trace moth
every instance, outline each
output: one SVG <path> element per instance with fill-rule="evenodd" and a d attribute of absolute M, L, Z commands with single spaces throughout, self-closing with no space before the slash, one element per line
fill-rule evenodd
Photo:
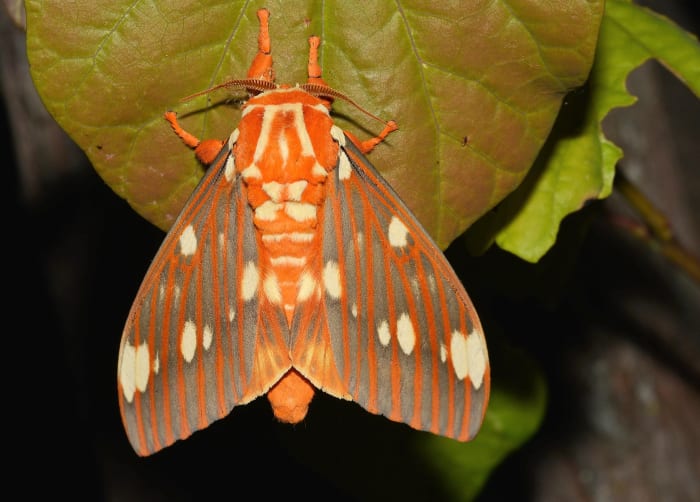
<path fill-rule="evenodd" d="M 309 38 L 308 82 L 298 86 L 275 85 L 268 27 L 269 12 L 260 9 L 258 50 L 245 79 L 229 81 L 204 92 L 222 87 L 245 88 L 250 96 L 243 106 L 240 122 L 227 140 L 199 140 L 181 127 L 174 112 L 164 115 L 176 134 L 208 169 L 165 238 L 145 276 L 128 316 L 120 344 L 117 381 L 120 409 L 128 439 L 138 455 L 150 455 L 229 414 L 232 409 L 266 394 L 276 418 L 293 424 L 303 420 L 316 390 L 357 403 L 368 411 L 418 429 L 464 441 L 475 437 L 481 425 L 489 399 L 490 369 L 486 344 L 479 318 L 463 286 L 439 248 L 365 155 L 398 127 L 389 121 L 377 137 L 362 141 L 335 125 L 330 113 L 332 100 L 341 99 L 356 103 L 323 82 L 318 58 L 319 37 Z"/>

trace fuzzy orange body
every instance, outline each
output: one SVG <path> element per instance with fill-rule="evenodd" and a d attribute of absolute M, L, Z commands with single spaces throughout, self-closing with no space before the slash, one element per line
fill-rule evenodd
<path fill-rule="evenodd" d="M 288 322 L 291 326 L 297 300 L 315 292 L 305 289 L 319 282 L 320 278 L 310 274 L 303 280 L 301 273 L 314 274 L 313 267 L 308 266 L 318 258 L 318 216 L 326 196 L 325 182 L 329 172 L 335 168 L 338 156 L 338 146 L 331 136 L 332 121 L 326 104 L 321 100 L 301 90 L 291 88 L 265 93 L 248 101 L 244 107 L 234 151 L 236 169 L 246 184 L 248 200 L 254 211 L 254 221 L 260 246 L 261 280 L 268 299 L 283 306 Z M 295 370 L 290 370 L 267 394 L 276 417 L 281 421 L 295 423 L 303 419 L 314 392 L 314 387 Z"/>

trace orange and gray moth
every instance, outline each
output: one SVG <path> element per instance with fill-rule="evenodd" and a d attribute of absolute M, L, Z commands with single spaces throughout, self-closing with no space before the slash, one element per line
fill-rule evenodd
<path fill-rule="evenodd" d="M 391 121 L 376 138 L 360 141 L 334 124 L 329 108 L 334 98 L 347 98 L 324 83 L 317 60 L 318 37 L 310 38 L 309 81 L 300 87 L 274 84 L 267 11 L 259 10 L 260 30 L 257 52 L 246 78 L 221 85 L 246 88 L 251 96 L 243 106 L 241 120 L 227 141 L 199 140 L 181 127 L 174 112 L 165 114 L 175 132 L 209 168 L 166 237 L 148 271 L 133 303 L 122 337 L 118 367 L 118 391 L 122 419 L 130 442 L 139 455 L 151 454 L 229 414 L 232 408 L 266 394 L 279 421 L 301 422 L 317 389 L 412 427 L 459 440 L 470 440 L 479 431 L 488 402 L 490 385 L 489 359 L 480 321 L 467 294 L 449 263 L 418 221 L 364 155 L 397 128 Z"/>

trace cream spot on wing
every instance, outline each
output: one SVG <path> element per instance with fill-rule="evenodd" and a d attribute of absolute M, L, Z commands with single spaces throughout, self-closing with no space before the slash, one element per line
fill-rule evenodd
<path fill-rule="evenodd" d="M 385 319 L 378 325 L 377 332 L 380 343 L 384 346 L 388 345 L 390 341 L 390 333 L 388 323 Z"/>
<path fill-rule="evenodd" d="M 339 155 L 338 176 L 340 180 L 345 180 L 349 179 L 351 175 L 352 169 L 350 162 L 346 154 L 342 150 Z"/>
<path fill-rule="evenodd" d="M 303 193 L 308 185 L 308 181 L 304 180 L 298 180 L 287 185 L 287 195 L 290 201 L 300 201 Z"/>
<path fill-rule="evenodd" d="M 469 376 L 473 386 L 475 389 L 479 389 L 482 385 L 486 367 L 486 361 L 482 341 L 476 332 L 472 332 L 467 339 L 467 346 L 466 350 L 468 356 Z"/>
<path fill-rule="evenodd" d="M 447 359 L 447 353 L 448 355 L 447 349 L 444 343 L 440 343 L 440 359 L 442 363 L 445 363 Z"/>
<path fill-rule="evenodd" d="M 300 222 L 311 220 L 316 218 L 317 209 L 316 205 L 302 202 L 287 202 L 285 205 L 285 211 L 293 220 Z"/>
<path fill-rule="evenodd" d="M 224 233 L 223 232 L 219 232 L 218 237 L 218 242 L 219 246 L 223 249 L 226 245 Z"/>
<path fill-rule="evenodd" d="M 229 149 L 232 149 L 234 145 L 237 141 L 239 136 L 239 131 L 236 127 L 229 137 L 228 141 L 228 145 Z"/>
<path fill-rule="evenodd" d="M 266 295 L 270 302 L 277 304 L 281 303 L 282 299 L 280 287 L 276 275 L 273 273 L 268 273 L 264 280 L 263 288 Z"/>
<path fill-rule="evenodd" d="M 254 262 L 250 261 L 245 265 L 241 282 L 241 297 L 244 301 L 248 301 L 252 299 L 256 293 L 259 283 L 259 272 Z"/>
<path fill-rule="evenodd" d="M 197 239 L 192 225 L 188 225 L 184 230 L 180 236 L 179 240 L 180 250 L 181 254 L 185 256 L 191 256 L 196 252 L 197 248 Z"/>
<path fill-rule="evenodd" d="M 235 176 L 235 162 L 233 154 L 229 153 L 225 162 L 224 175 L 227 182 L 231 182 Z"/>
<path fill-rule="evenodd" d="M 202 344 L 205 350 L 207 350 L 210 348 L 213 338 L 213 334 L 212 329 L 209 325 L 205 325 L 203 331 L 203 335 Z"/>
<path fill-rule="evenodd" d="M 259 206 L 255 210 L 255 217 L 263 221 L 274 221 L 277 217 L 277 211 L 281 208 L 282 204 L 278 203 L 269 200 L 264 202 Z"/>
<path fill-rule="evenodd" d="M 157 351 L 156 353 L 153 361 L 153 372 L 156 376 L 159 373 L 160 365 L 159 355 Z"/>
<path fill-rule="evenodd" d="M 235 318 L 236 313 L 233 307 L 230 307 L 228 312 L 228 316 L 229 322 L 233 322 Z"/>
<path fill-rule="evenodd" d="M 333 298 L 338 299 L 340 298 L 342 292 L 342 288 L 339 268 L 338 263 L 330 259 L 326 264 L 323 271 L 323 280 L 324 286 L 328 295 Z"/>
<path fill-rule="evenodd" d="M 410 355 L 415 345 L 416 338 L 412 321 L 407 313 L 402 313 L 397 322 L 397 336 L 399 344 L 402 350 L 406 355 Z"/>
<path fill-rule="evenodd" d="M 121 352 L 119 364 L 119 379 L 125 399 L 130 403 L 132 402 L 135 391 L 135 368 L 136 348 L 128 341 L 126 341 Z"/>
<path fill-rule="evenodd" d="M 396 216 L 392 216 L 391 222 L 390 222 L 388 230 L 388 236 L 390 245 L 394 247 L 405 247 L 407 244 L 407 240 L 408 230 L 404 223 L 399 220 Z"/>
<path fill-rule="evenodd" d="M 331 137 L 341 146 L 345 146 L 346 142 L 344 131 L 339 127 L 335 125 L 333 125 L 330 130 Z"/>
<path fill-rule="evenodd" d="M 180 350 L 186 362 L 191 362 L 195 353 L 197 341 L 197 329 L 195 324 L 193 321 L 187 320 L 184 325 L 180 344 Z"/>
<path fill-rule="evenodd" d="M 454 330 L 452 334 L 450 342 L 450 351 L 453 368 L 458 379 L 463 380 L 467 375 L 469 371 L 469 358 L 467 346 L 467 340 L 464 334 L 457 330 Z"/>
<path fill-rule="evenodd" d="M 317 285 L 316 281 L 312 275 L 308 272 L 304 272 L 301 276 L 299 280 L 297 299 L 298 302 L 302 302 L 307 300 L 312 294 L 315 290 Z"/>
<path fill-rule="evenodd" d="M 149 380 L 150 364 L 150 355 L 147 343 L 145 342 L 135 349 L 135 388 L 141 392 L 145 391 Z"/>
<path fill-rule="evenodd" d="M 358 308 L 356 303 L 353 303 L 351 308 L 351 312 L 354 318 L 357 318 L 358 312 Z"/>
<path fill-rule="evenodd" d="M 136 347 L 127 341 L 124 346 L 121 355 L 119 366 L 119 378 L 125 398 L 128 402 L 132 402 L 136 390 L 143 392 L 146 390 L 149 378 L 150 364 L 150 353 L 146 342 Z"/>

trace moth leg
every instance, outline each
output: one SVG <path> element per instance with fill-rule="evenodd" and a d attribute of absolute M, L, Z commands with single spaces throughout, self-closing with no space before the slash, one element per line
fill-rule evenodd
<path fill-rule="evenodd" d="M 397 124 L 393 121 L 388 121 L 383 130 L 376 137 L 365 140 L 366 141 L 359 142 L 358 146 L 362 153 L 366 154 L 372 150 L 375 146 L 381 142 L 392 132 L 398 129 Z"/>
<path fill-rule="evenodd" d="M 211 165 L 224 145 L 224 141 L 212 139 L 200 141 L 197 137 L 186 131 L 181 127 L 177 120 L 177 114 L 171 111 L 167 111 L 164 117 L 170 124 L 173 130 L 176 134 L 184 143 L 187 146 L 194 149 L 196 157 L 205 165 Z"/>
<path fill-rule="evenodd" d="M 362 141 L 361 141 L 355 136 L 351 132 L 345 131 L 346 134 L 360 150 L 364 155 L 371 151 L 374 147 L 380 143 L 392 132 L 398 129 L 397 125 L 393 120 L 386 123 L 384 129 L 380 132 L 378 136 Z"/>
<path fill-rule="evenodd" d="M 259 20 L 258 51 L 248 71 L 247 78 L 254 79 L 258 79 L 273 82 L 275 79 L 273 67 L 273 60 L 271 54 L 271 44 L 268 25 L 269 15 L 269 11 L 265 8 L 257 10 L 257 16 Z"/>
<path fill-rule="evenodd" d="M 309 49 L 308 72 L 308 83 L 320 85 L 328 87 L 326 83 L 322 78 L 322 70 L 320 65 L 318 62 L 318 48 L 320 45 L 320 37 L 316 36 L 309 37 Z"/>

